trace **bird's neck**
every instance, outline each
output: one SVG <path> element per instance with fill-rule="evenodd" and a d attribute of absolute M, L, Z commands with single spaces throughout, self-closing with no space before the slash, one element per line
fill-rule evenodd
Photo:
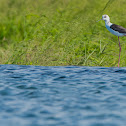
<path fill-rule="evenodd" d="M 105 21 L 105 25 L 107 26 L 111 26 L 113 24 L 109 21 Z"/>

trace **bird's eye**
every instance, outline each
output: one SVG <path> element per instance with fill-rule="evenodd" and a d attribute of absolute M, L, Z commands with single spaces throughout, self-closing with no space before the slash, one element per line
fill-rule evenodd
<path fill-rule="evenodd" d="M 106 16 L 103 17 L 106 18 Z"/>

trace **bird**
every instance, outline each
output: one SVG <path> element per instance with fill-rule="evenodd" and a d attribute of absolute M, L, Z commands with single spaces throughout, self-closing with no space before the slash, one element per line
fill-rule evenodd
<path fill-rule="evenodd" d="M 108 30 L 109 31 L 113 34 L 117 36 L 118 36 L 119 48 L 119 53 L 118 66 L 119 68 L 120 58 L 121 50 L 121 46 L 120 42 L 119 37 L 124 36 L 126 36 L 126 28 L 123 27 L 119 25 L 111 23 L 110 21 L 110 17 L 109 16 L 105 14 L 106 15 L 102 15 L 102 18 L 99 20 L 97 22 L 101 20 L 104 20 L 105 21 L 105 25 Z"/>

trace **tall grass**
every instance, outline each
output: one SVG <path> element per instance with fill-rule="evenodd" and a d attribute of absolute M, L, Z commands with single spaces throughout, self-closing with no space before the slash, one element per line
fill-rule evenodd
<path fill-rule="evenodd" d="M 97 1 L 93 0 L 38 0 L 34 1 L 30 0 L 22 0 L 18 1 L 14 0 L 1 0 L 0 3 L 0 63 L 3 64 L 36 65 L 50 66 L 65 65 L 74 65 L 97 66 L 117 66 L 118 60 L 118 55 L 119 49 L 118 44 L 117 37 L 111 34 L 106 30 L 105 26 L 104 21 L 96 22 L 97 20 L 101 18 L 102 14 L 107 14 L 111 17 L 111 21 L 122 26 L 126 27 L 126 18 L 125 14 L 126 2 L 125 0 L 108 0 L 110 1 L 101 0 Z M 126 37 L 120 38 L 122 48 L 121 57 L 121 61 L 120 66 L 126 66 L 126 43 L 125 45 Z"/>

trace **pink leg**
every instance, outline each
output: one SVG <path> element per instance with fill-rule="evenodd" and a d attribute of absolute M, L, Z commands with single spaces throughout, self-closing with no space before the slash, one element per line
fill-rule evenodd
<path fill-rule="evenodd" d="M 119 39 L 119 35 L 118 37 L 119 45 L 119 55 L 118 66 L 119 68 L 120 59 L 121 47 Z"/>

